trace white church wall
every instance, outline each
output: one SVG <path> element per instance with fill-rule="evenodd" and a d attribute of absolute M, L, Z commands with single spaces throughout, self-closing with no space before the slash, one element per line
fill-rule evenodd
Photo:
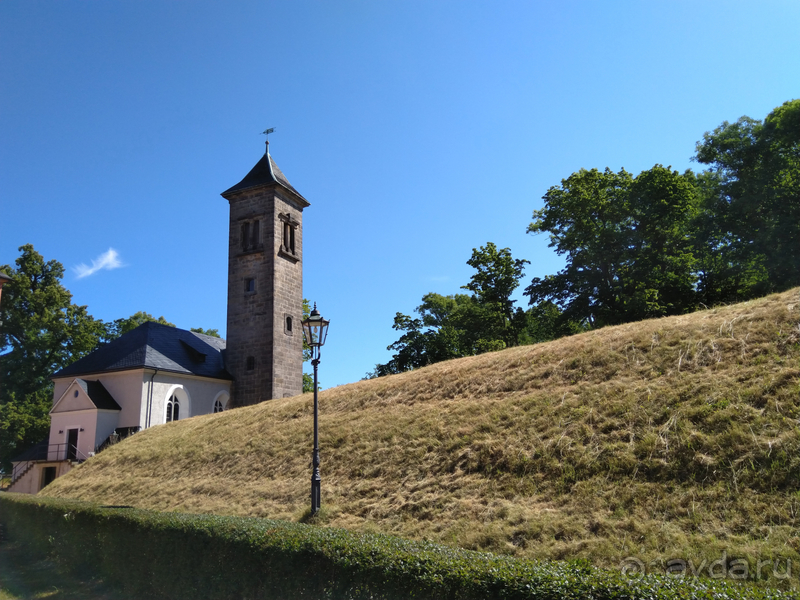
<path fill-rule="evenodd" d="M 64 460 L 66 455 L 69 430 L 78 429 L 77 447 L 78 457 L 82 459 L 88 457 L 89 453 L 95 451 L 95 439 L 97 431 L 97 409 L 89 409 L 73 411 L 52 413 L 49 441 L 50 446 L 48 458 L 52 460 Z"/>
<path fill-rule="evenodd" d="M 75 378 L 73 377 L 67 377 L 69 378 L 57 379 L 54 380 L 54 384 L 53 405 L 61 398 Z"/>
<path fill-rule="evenodd" d="M 227 397 L 230 393 L 230 382 L 223 380 L 214 380 L 171 373 L 159 373 L 155 378 L 153 387 L 152 410 L 150 421 L 151 426 L 166 423 L 166 405 L 171 396 L 176 392 L 180 405 L 179 420 L 193 416 L 212 413 L 215 400 L 221 397 Z M 150 376 L 145 375 L 143 382 L 149 384 Z"/>
<path fill-rule="evenodd" d="M 142 378 L 143 368 L 129 371 L 114 372 L 83 376 L 79 378 L 89 381 L 100 381 L 121 408 L 118 427 L 143 427 L 143 422 L 140 416 L 140 412 L 142 401 Z M 76 377 L 54 379 L 54 402 L 58 401 Z"/>
<path fill-rule="evenodd" d="M 118 426 L 120 411 L 101 410 L 97 410 L 97 422 L 94 443 L 95 448 L 101 445 L 115 430 Z"/>
<path fill-rule="evenodd" d="M 99 380 L 121 408 L 117 427 L 142 427 L 143 424 L 140 417 L 142 397 L 142 374 L 145 369 L 107 373 L 94 376 L 83 377 L 84 379 Z"/>

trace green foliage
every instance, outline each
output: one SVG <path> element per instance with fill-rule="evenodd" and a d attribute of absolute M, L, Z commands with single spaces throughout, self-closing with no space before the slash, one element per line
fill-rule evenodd
<path fill-rule="evenodd" d="M 60 283 L 64 273 L 63 266 L 55 260 L 47 261 L 28 244 L 19 248 L 21 255 L 15 262 L 16 269 L 4 264 L 0 269 L 12 278 L 3 288 L 0 316 L 3 326 L 0 332 L 0 373 L 2 380 L 0 396 L 0 460 L 5 461 L 22 450 L 46 437 L 49 426 L 48 412 L 52 402 L 52 385 L 49 379 L 53 373 L 95 349 L 106 333 L 105 325 L 88 314 L 86 307 L 72 304 L 70 292 Z"/>
<path fill-rule="evenodd" d="M 399 312 L 395 316 L 393 329 L 402 332 L 401 337 L 386 349 L 396 352 L 387 364 L 378 364 L 373 372 L 367 374 L 367 378 L 403 372 L 441 361 L 510 347 L 532 338 L 527 331 L 531 326 L 531 315 L 519 308 L 515 308 L 511 295 L 518 286 L 527 260 L 514 259 L 508 248 L 498 250 L 494 243 L 488 242 L 485 247 L 474 249 L 467 263 L 476 270 L 469 283 L 461 287 L 470 291 L 472 295 L 458 294 L 446 296 L 435 293 L 426 294 L 415 311 L 420 318 L 414 318 Z"/>
<path fill-rule="evenodd" d="M 792 598 L 791 594 L 695 578 L 647 576 L 629 578 L 618 572 L 593 568 L 587 561 L 538 562 L 457 549 L 426 542 L 413 542 L 390 536 L 351 533 L 344 530 L 262 519 L 164 513 L 4 494 L 0 499 L 0 518 L 10 538 L 40 552 L 49 552 L 73 570 L 93 571 L 115 586 L 138 597 L 226 599 L 231 598 L 432 599 L 449 598 L 465 600 L 490 598 L 523 599 L 587 598 L 604 599 L 654 598 Z"/>
<path fill-rule="evenodd" d="M 218 329 L 191 328 L 190 331 L 204 335 L 210 336 L 212 337 L 221 338 Z"/>
<path fill-rule="evenodd" d="M 147 322 L 153 322 L 172 327 L 177 327 L 172 323 L 168 322 L 163 316 L 156 318 L 148 313 L 139 311 L 127 318 L 117 319 L 107 325 L 107 339 L 110 341 L 119 337 Z M 200 333 L 212 334 L 208 333 L 200 328 L 190 330 Z M 216 330 L 209 330 L 215 332 L 215 337 L 219 337 Z"/>
<path fill-rule="evenodd" d="M 774 109 L 763 122 L 744 116 L 734 123 L 724 122 L 712 132 L 707 132 L 697 146 L 696 161 L 708 165 L 717 185 L 715 193 L 709 196 L 707 205 L 717 209 L 718 243 L 725 252 L 738 258 L 744 270 L 745 290 L 748 284 L 771 291 L 785 289 L 800 284 L 800 100 L 792 100 Z M 767 275 L 755 282 L 751 281 L 754 264 Z"/>
<path fill-rule="evenodd" d="M 518 286 L 524 271 L 524 265 L 530 262 L 523 259 L 513 259 L 508 248 L 497 250 L 496 245 L 490 242 L 479 249 L 473 249 L 472 257 L 466 262 L 477 271 L 472 276 L 470 282 L 462 288 L 473 292 L 473 300 L 482 310 L 487 318 L 485 327 L 488 331 L 481 338 L 491 342 L 501 341 L 508 347 L 518 345 L 520 333 L 527 326 L 524 311 L 520 308 L 514 308 L 515 301 L 511 299 L 511 295 Z"/>
<path fill-rule="evenodd" d="M 699 197 L 698 208 L 692 220 L 690 235 L 695 262 L 695 272 L 697 277 L 696 296 L 698 303 L 709 307 L 722 303 L 733 303 L 767 294 L 770 288 L 764 255 L 751 252 L 749 245 L 738 244 L 738 238 L 727 225 L 730 219 L 730 207 L 721 189 L 721 176 L 711 170 L 696 175 L 695 183 Z"/>
<path fill-rule="evenodd" d="M 567 266 L 557 274 L 534 279 L 525 291 L 532 303 L 553 302 L 562 310 L 561 323 L 574 322 L 596 327 L 688 312 L 697 306 L 740 301 L 800 285 L 800 100 L 793 100 L 773 110 L 763 122 L 744 116 L 734 123 L 725 122 L 698 142 L 695 160 L 711 167 L 699 175 L 688 171 L 682 175 L 658 165 L 634 177 L 625 171 L 580 170 L 547 191 L 543 208 L 534 212 L 529 233 L 550 233 L 550 246 L 567 258 Z"/>
<path fill-rule="evenodd" d="M 29 244 L 19 248 L 21 255 L 15 262 L 15 269 L 6 264 L 0 267 L 12 280 L 4 285 L 0 310 L 0 378 L 0 464 L 7 464 L 10 458 L 45 438 L 49 430 L 53 386 L 50 378 L 54 373 L 96 349 L 100 343 L 113 340 L 146 322 L 151 321 L 175 327 L 162 316 L 158 318 L 141 311 L 127 318 L 105 323 L 89 315 L 86 306 L 71 304 L 72 295 L 61 283 L 65 268 L 56 260 L 47 261 Z M 217 330 L 205 330 L 198 328 L 191 331 L 219 337 Z"/>
<path fill-rule="evenodd" d="M 302 375 L 303 379 L 302 388 L 303 393 L 314 392 L 314 383 L 312 375 L 304 372 Z M 311 360 L 311 349 L 306 342 L 305 336 L 303 336 L 303 362 L 307 362 Z M 310 315 L 310 305 L 308 300 L 304 298 L 302 306 L 303 314 L 303 320 L 307 319 Z"/>
<path fill-rule="evenodd" d="M 532 303 L 553 302 L 562 310 L 561 323 L 576 322 L 595 327 L 687 312 L 693 308 L 694 260 L 688 235 L 690 219 L 697 201 L 695 181 L 690 173 L 682 175 L 659 164 L 635 177 L 623 170 L 615 174 L 610 170 L 581 170 L 548 190 L 544 197 L 545 207 L 534 212 L 534 220 L 527 229 L 532 233 L 550 232 L 550 245 L 560 255 L 567 255 L 567 265 L 559 274 L 534 279 L 525 291 Z"/>
<path fill-rule="evenodd" d="M 305 393 L 309 392 L 313 392 L 313 376 L 310 374 L 304 372 L 303 375 L 302 392 Z"/>
<path fill-rule="evenodd" d="M 584 326 L 575 321 L 564 319 L 560 310 L 557 305 L 549 301 L 543 301 L 533 306 L 525 313 L 526 323 L 525 329 L 520 333 L 520 345 L 536 344 L 575 334 L 585 330 Z"/>

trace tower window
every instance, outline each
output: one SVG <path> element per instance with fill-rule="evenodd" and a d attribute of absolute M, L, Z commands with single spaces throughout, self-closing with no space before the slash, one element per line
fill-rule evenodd
<path fill-rule="evenodd" d="M 241 222 L 241 229 L 240 240 L 242 252 L 245 252 L 260 249 L 262 245 L 260 231 L 260 219 L 252 219 Z"/>
<path fill-rule="evenodd" d="M 285 333 L 286 333 L 290 335 L 293 333 L 293 320 L 291 316 L 287 315 L 286 317 L 285 315 Z"/>
<path fill-rule="evenodd" d="M 253 278 L 246 278 L 244 281 L 244 289 L 245 293 L 255 293 L 256 289 L 255 284 L 255 279 Z"/>
<path fill-rule="evenodd" d="M 281 240 L 280 253 L 288 257 L 296 260 L 297 251 L 296 238 L 296 232 L 300 223 L 287 213 L 278 215 L 282 225 L 282 235 Z"/>
<path fill-rule="evenodd" d="M 255 359 L 253 356 L 249 356 L 246 360 L 246 369 L 249 371 L 254 370 L 255 366 Z"/>
<path fill-rule="evenodd" d="M 285 251 L 291 254 L 295 254 L 295 228 L 288 222 L 284 222 L 283 233 L 283 247 Z"/>
<path fill-rule="evenodd" d="M 245 251 L 248 249 L 248 244 L 250 236 L 250 222 L 243 222 L 241 228 L 241 238 L 242 250 Z"/>

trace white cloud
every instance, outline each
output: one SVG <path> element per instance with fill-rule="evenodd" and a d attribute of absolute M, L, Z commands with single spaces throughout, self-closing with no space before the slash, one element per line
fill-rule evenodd
<path fill-rule="evenodd" d="M 91 267 L 82 263 L 73 268 L 78 278 L 83 278 L 91 275 L 100 270 L 112 270 L 124 266 L 120 260 L 117 251 L 110 247 L 108 251 L 102 254 L 96 259 L 92 260 Z"/>

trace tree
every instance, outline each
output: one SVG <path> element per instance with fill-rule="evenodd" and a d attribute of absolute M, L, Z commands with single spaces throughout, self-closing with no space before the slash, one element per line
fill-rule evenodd
<path fill-rule="evenodd" d="M 694 288 L 696 278 L 694 273 L 695 263 L 690 235 L 692 218 L 696 210 L 698 198 L 694 175 L 691 171 L 682 174 L 656 164 L 652 169 L 642 172 L 632 181 L 628 197 L 629 224 L 630 228 L 627 252 L 629 266 L 624 283 L 631 304 L 627 307 L 628 320 L 687 313 L 695 309 Z"/>
<path fill-rule="evenodd" d="M 565 319 L 557 305 L 549 301 L 543 301 L 531 307 L 525 314 L 526 320 L 526 326 L 520 336 L 520 345 L 527 345 L 545 342 L 582 332 L 587 328 L 579 323 Z"/>
<path fill-rule="evenodd" d="M 763 122 L 744 116 L 734 123 L 724 122 L 712 132 L 707 132 L 697 145 L 695 158 L 699 163 L 709 165 L 709 172 L 716 176 L 717 192 L 709 198 L 718 212 L 719 228 L 718 239 L 727 252 L 740 260 L 746 274 L 735 273 L 751 283 L 758 292 L 779 290 L 800 284 L 800 100 L 792 100 L 774 109 Z M 753 282 L 752 271 L 757 264 L 764 268 L 768 281 Z"/>
<path fill-rule="evenodd" d="M 560 322 L 596 327 L 689 311 L 693 308 L 694 262 L 689 234 L 691 218 L 697 202 L 696 188 L 691 173 L 684 174 L 656 165 L 635 178 L 623 169 L 617 173 L 611 171 L 581 170 L 548 190 L 544 197 L 545 207 L 533 213 L 534 220 L 528 227 L 528 233 L 550 232 L 550 246 L 560 255 L 567 255 L 567 266 L 557 274 L 534 279 L 525 292 L 533 306 L 546 301 L 555 303 L 561 311 Z"/>
<path fill-rule="evenodd" d="M 603 172 L 593 169 L 579 171 L 548 190 L 544 197 L 545 207 L 532 213 L 534 220 L 526 230 L 531 233 L 549 232 L 550 244 L 559 255 L 567 254 L 567 267 L 557 274 L 534 279 L 525 291 L 533 305 L 548 300 L 559 306 L 564 318 L 587 323 L 592 326 L 610 321 L 620 312 L 620 271 L 624 265 L 622 234 L 626 217 L 625 195 L 633 177 L 624 170 L 614 174 L 609 168 Z"/>
<path fill-rule="evenodd" d="M 64 274 L 64 267 L 55 260 L 47 261 L 28 244 L 19 248 L 21 255 L 15 262 L 16 269 L 5 265 L 0 268 L 12 278 L 5 286 L 0 313 L 2 324 L 0 336 L 0 458 L 5 462 L 20 451 L 44 438 L 49 428 L 49 410 L 52 404 L 52 384 L 49 378 L 53 373 L 95 349 L 106 334 L 105 324 L 89 315 L 85 306 L 71 304 L 71 295 L 60 282 Z"/>
<path fill-rule="evenodd" d="M 515 308 L 510 296 L 518 286 L 527 260 L 514 260 L 508 248 L 500 250 L 491 242 L 484 247 L 474 250 L 467 263 L 476 270 L 465 288 L 473 295 L 459 294 L 445 296 L 435 293 L 426 294 L 415 311 L 420 318 L 414 318 L 399 312 L 395 315 L 393 329 L 403 333 L 401 337 L 386 348 L 394 352 L 392 359 L 384 364 L 378 364 L 372 372 L 367 374 L 368 378 L 403 372 L 445 360 L 501 349 L 518 344 L 528 325 L 528 319 L 523 309 Z"/>
<path fill-rule="evenodd" d="M 221 338 L 218 329 L 191 328 L 190 331 L 204 335 L 210 336 L 212 337 Z"/>
<path fill-rule="evenodd" d="M 742 244 L 728 225 L 730 218 L 730 207 L 722 190 L 720 175 L 710 170 L 696 175 L 696 186 L 699 196 L 699 204 L 691 224 L 691 236 L 695 260 L 696 298 L 699 305 L 711 306 L 721 303 L 739 302 L 751 298 L 765 295 L 770 289 L 769 278 L 763 254 L 752 252 L 749 244 Z"/>
<path fill-rule="evenodd" d="M 106 325 L 107 334 L 106 335 L 108 342 L 125 334 L 139 326 L 147 322 L 154 322 L 171 327 L 176 327 L 175 324 L 169 322 L 162 316 L 156 318 L 149 314 L 143 311 L 139 311 L 127 318 L 117 319 Z M 201 328 L 195 328 L 190 330 L 199 333 L 207 333 Z M 216 333 L 218 330 L 210 330 Z M 214 337 L 219 337 L 217 333 Z"/>
<path fill-rule="evenodd" d="M 514 308 L 515 300 L 511 300 L 511 295 L 518 286 L 524 271 L 524 265 L 530 262 L 523 259 L 513 259 L 508 248 L 498 250 L 494 244 L 490 242 L 478 249 L 473 249 L 473 253 L 467 264 L 476 269 L 469 283 L 461 288 L 473 291 L 475 301 L 490 317 L 489 323 L 497 329 L 486 338 L 502 340 L 506 346 L 514 346 L 518 344 L 520 334 L 527 324 L 522 308 Z"/>
<path fill-rule="evenodd" d="M 313 377 L 311 374 L 303 372 L 302 377 L 302 392 L 305 393 L 314 391 L 313 381 Z M 307 362 L 311 360 L 311 349 L 307 344 L 304 335 L 303 340 L 303 362 Z M 309 301 L 304 298 L 302 306 L 303 314 L 303 321 L 310 316 L 310 308 Z"/>
<path fill-rule="evenodd" d="M 163 317 L 156 318 L 142 310 L 127 318 L 105 323 L 90 316 L 86 306 L 72 305 L 70 292 L 61 284 L 65 269 L 57 260 L 45 261 L 30 244 L 19 248 L 21 255 L 15 262 L 16 269 L 5 265 L 1 267 L 12 279 L 4 287 L 3 301 L 0 305 L 0 409 L 0 461 L 7 463 L 10 458 L 46 437 L 49 429 L 49 413 L 53 399 L 53 386 L 50 378 L 57 371 L 93 351 L 103 342 L 111 341 L 146 322 L 151 321 L 175 327 Z M 195 332 L 218 336 L 218 331 L 195 328 Z"/>

